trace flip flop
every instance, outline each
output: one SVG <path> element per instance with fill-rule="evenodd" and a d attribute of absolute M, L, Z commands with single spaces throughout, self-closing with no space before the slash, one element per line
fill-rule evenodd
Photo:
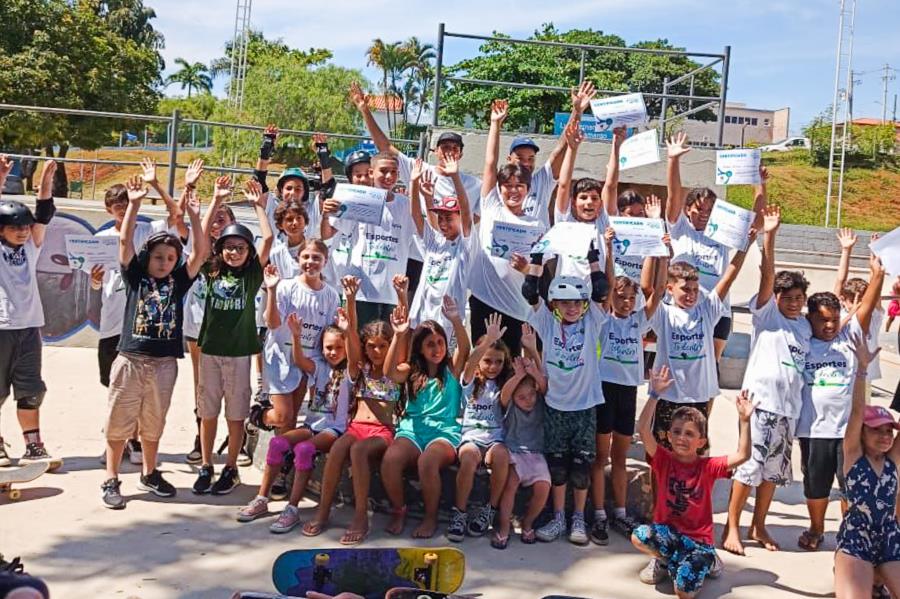
<path fill-rule="evenodd" d="M 363 542 L 369 536 L 369 531 L 368 529 L 364 531 L 355 531 L 347 530 L 342 536 L 339 541 L 341 545 L 350 546 L 357 545 Z"/>
<path fill-rule="evenodd" d="M 816 534 L 806 529 L 800 536 L 798 540 L 798 546 L 807 551 L 817 551 L 824 538 L 824 534 Z"/>
<path fill-rule="evenodd" d="M 323 532 L 324 528 L 324 524 L 319 523 L 315 521 L 310 521 L 302 526 L 301 532 L 304 536 L 311 537 L 319 536 Z"/>
<path fill-rule="evenodd" d="M 498 535 L 500 534 L 495 533 L 492 537 L 490 541 L 491 546 L 496 549 L 500 550 L 504 550 L 508 547 L 509 535 L 503 536 Z"/>
<path fill-rule="evenodd" d="M 529 529 L 527 530 L 523 529 L 521 533 L 521 539 L 522 543 L 527 544 L 536 544 L 536 535 L 534 529 Z"/>

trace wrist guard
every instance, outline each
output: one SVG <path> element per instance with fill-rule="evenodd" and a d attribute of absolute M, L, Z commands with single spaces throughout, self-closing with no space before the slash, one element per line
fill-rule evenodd
<path fill-rule="evenodd" d="M 521 291 L 523 296 L 530 305 L 533 306 L 537 304 L 540 298 L 539 291 L 539 277 L 534 275 L 526 275 L 525 280 L 522 285 Z"/>
<path fill-rule="evenodd" d="M 534 265 L 543 266 L 543 253 L 534 253 L 530 255 L 530 264 Z"/>
<path fill-rule="evenodd" d="M 609 286 L 604 272 L 600 271 L 593 271 L 590 273 L 591 283 L 591 300 L 599 303 L 605 298 L 609 291 Z"/>
<path fill-rule="evenodd" d="M 47 199 L 36 200 L 36 204 L 34 217 L 36 224 L 48 225 L 55 213 L 56 209 L 52 196 L 51 198 Z"/>
<path fill-rule="evenodd" d="M 600 254 L 599 250 L 592 245 L 587 254 L 587 259 L 589 263 L 599 263 L 600 259 Z"/>
<path fill-rule="evenodd" d="M 318 142 L 315 146 L 315 152 L 320 165 L 323 170 L 329 168 L 330 168 L 330 152 L 327 143 L 318 144 Z"/>
<path fill-rule="evenodd" d="M 274 152 L 275 146 L 276 134 L 264 133 L 259 155 L 260 159 L 269 160 Z"/>

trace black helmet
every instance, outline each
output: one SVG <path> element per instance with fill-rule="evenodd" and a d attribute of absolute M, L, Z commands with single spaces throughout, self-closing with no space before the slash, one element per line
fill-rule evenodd
<path fill-rule="evenodd" d="M 229 237 L 238 237 L 245 240 L 248 244 L 249 248 L 249 258 L 253 259 L 256 255 L 256 251 L 254 243 L 255 237 L 252 231 L 244 225 L 237 223 L 233 223 L 225 227 L 225 228 L 215 242 L 214 249 L 217 254 L 221 254 L 224 240 Z"/>
<path fill-rule="evenodd" d="M 27 226 L 32 225 L 35 221 L 33 214 L 27 206 L 19 201 L 7 200 L 0 202 L 0 225 Z"/>
<path fill-rule="evenodd" d="M 357 164 L 370 164 L 372 155 L 368 152 L 364 150 L 357 150 L 348 155 L 345 160 L 344 173 L 347 178 L 351 177 L 352 168 Z"/>

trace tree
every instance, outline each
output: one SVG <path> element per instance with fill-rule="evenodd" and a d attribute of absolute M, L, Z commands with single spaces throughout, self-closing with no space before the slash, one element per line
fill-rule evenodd
<path fill-rule="evenodd" d="M 295 61 L 311 66 L 322 65 L 333 56 L 330 50 L 318 48 L 311 48 L 305 51 L 290 48 L 281 38 L 270 40 L 266 39 L 261 31 L 251 29 L 248 34 L 247 61 L 247 68 L 252 67 L 264 58 L 289 57 Z M 225 56 L 212 60 L 209 67 L 210 76 L 214 78 L 230 73 L 233 50 L 233 39 L 225 43 Z"/>
<path fill-rule="evenodd" d="M 406 41 L 403 46 L 409 57 L 407 78 L 404 87 L 404 121 L 408 122 L 409 109 L 415 107 L 417 110 L 415 122 L 415 126 L 419 125 L 423 109 L 429 106 L 431 90 L 434 80 L 434 71 L 430 62 L 435 59 L 436 55 L 433 45 L 429 44 L 423 44 L 414 36 Z"/>
<path fill-rule="evenodd" d="M 446 73 L 452 76 L 570 88 L 578 83 L 582 53 L 577 49 L 518 44 L 490 40 L 480 46 L 481 56 L 463 60 L 447 68 Z M 441 114 L 444 122 L 463 126 L 468 116 L 487 126 L 490 101 L 501 96 L 509 100 L 508 127 L 514 130 L 527 130 L 544 133 L 552 131 L 554 113 L 565 109 L 569 100 L 567 93 L 533 89 L 501 89 L 492 87 L 446 83 L 441 98 Z M 585 78 L 594 82 L 600 90 L 615 92 L 637 91 L 646 92 L 662 92 L 663 77 L 674 78 L 701 65 L 685 57 L 611 51 L 586 51 L 585 56 Z M 528 39 L 624 48 L 628 46 L 621 37 L 590 29 L 559 32 L 552 23 L 544 25 Z M 694 83 L 695 95 L 718 96 L 718 74 L 709 70 L 697 74 Z M 664 39 L 636 43 L 630 47 L 679 50 Z M 662 107 L 659 98 L 646 98 L 648 112 L 653 116 L 658 116 Z M 670 88 L 671 93 L 688 94 L 689 82 Z M 668 106 L 681 110 L 687 108 L 687 101 L 670 101 Z M 711 110 L 698 113 L 694 118 L 714 118 Z M 495 37 L 507 37 L 495 32 Z"/>
<path fill-rule="evenodd" d="M 182 68 L 169 76 L 166 80 L 166 86 L 175 83 L 180 83 L 182 90 L 187 88 L 187 97 L 190 98 L 192 90 L 196 89 L 206 93 L 210 93 L 213 85 L 211 77 L 209 76 L 207 66 L 200 62 L 188 63 L 184 58 L 176 58 L 174 62 Z"/>

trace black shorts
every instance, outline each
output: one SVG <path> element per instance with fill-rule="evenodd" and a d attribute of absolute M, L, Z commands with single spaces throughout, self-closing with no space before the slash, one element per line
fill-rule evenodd
<path fill-rule="evenodd" d="M 637 387 L 602 381 L 602 387 L 605 403 L 596 406 L 596 434 L 609 434 L 613 432 L 629 437 L 634 434 L 635 426 Z"/>
<path fill-rule="evenodd" d="M 799 438 L 801 453 L 801 465 L 803 477 L 804 496 L 808 499 L 828 499 L 836 476 L 841 492 L 845 492 L 845 483 L 843 469 L 843 451 L 842 438 Z"/>
<path fill-rule="evenodd" d="M 692 407 L 697 409 L 708 418 L 711 401 L 694 403 L 678 403 L 660 399 L 657 403 L 654 417 L 653 428 L 653 433 L 657 443 L 670 450 L 672 449 L 671 445 L 668 439 L 667 435 L 672 423 L 672 417 L 675 411 L 681 407 Z M 701 455 L 708 450 L 709 446 L 708 438 L 706 445 L 697 452 Z"/>
<path fill-rule="evenodd" d="M 729 339 L 732 329 L 732 318 L 729 316 L 722 316 L 715 326 L 713 333 L 714 340 L 721 340 L 726 341 Z"/>
<path fill-rule="evenodd" d="M 42 340 L 39 328 L 34 327 L 24 329 L 0 330 L 0 406 L 12 391 L 16 400 L 36 398 L 37 402 L 31 402 L 28 407 L 38 407 L 31 404 L 38 403 L 46 391 L 46 387 L 41 375 L 42 351 Z"/>
<path fill-rule="evenodd" d="M 486 333 L 485 319 L 495 312 L 501 314 L 501 328 L 505 327 L 506 331 L 502 339 L 509 349 L 512 356 L 519 356 L 521 352 L 521 326 L 525 322 L 502 313 L 471 295 L 469 299 L 471 337 L 473 345 Z"/>
<path fill-rule="evenodd" d="M 390 322 L 390 317 L 396 305 L 364 301 L 358 301 L 356 303 L 358 325 L 360 329 L 371 322 L 381 320 L 386 322 Z"/>
<path fill-rule="evenodd" d="M 100 339 L 98 343 L 98 362 L 100 374 L 100 382 L 105 387 L 109 387 L 110 381 L 110 373 L 113 362 L 118 355 L 117 347 L 119 342 L 120 336 L 117 335 Z"/>

